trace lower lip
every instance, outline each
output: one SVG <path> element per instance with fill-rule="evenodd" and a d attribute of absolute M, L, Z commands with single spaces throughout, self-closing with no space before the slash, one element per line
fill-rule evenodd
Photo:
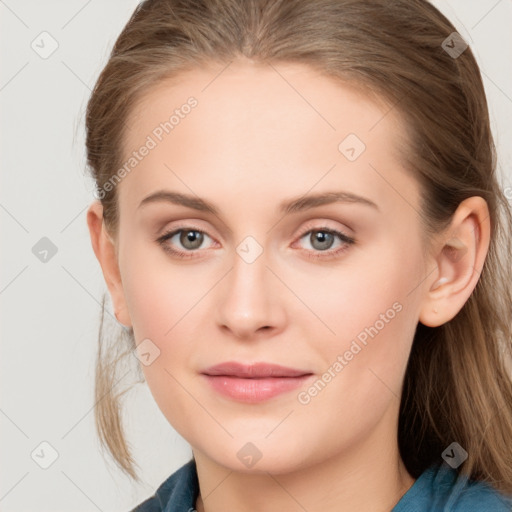
<path fill-rule="evenodd" d="M 280 377 L 258 378 L 241 378 L 230 376 L 217 376 L 203 375 L 214 389 L 224 395 L 236 400 L 251 403 L 261 402 L 283 393 L 288 392 L 297 388 L 304 384 L 304 382 L 313 376 L 311 374 L 298 377 Z"/>

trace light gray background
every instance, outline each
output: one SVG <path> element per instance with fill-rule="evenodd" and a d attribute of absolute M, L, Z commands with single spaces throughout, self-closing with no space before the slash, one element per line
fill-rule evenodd
<path fill-rule="evenodd" d="M 1 326 L 1 397 L 0 408 L 1 450 L 0 511 L 56 512 L 61 511 L 127 511 L 154 492 L 158 485 L 192 456 L 189 445 L 172 429 L 158 409 L 146 385 L 140 385 L 126 398 L 128 439 L 143 473 L 144 485 L 136 486 L 101 455 L 93 424 L 93 378 L 101 295 L 106 288 L 90 244 L 85 215 L 92 198 L 93 182 L 84 176 L 85 162 L 83 120 L 86 103 L 96 79 L 117 36 L 135 8 L 138 0 L 80 0 L 56 1 L 0 0 L 1 67 L 0 72 L 1 146 L 0 218 L 2 233 L 0 276 Z M 461 35 L 469 42 L 481 67 L 488 96 L 503 183 L 511 197 L 512 127 L 512 0 L 438 0 L 433 3 L 452 20 Z M 47 60 L 40 57 L 30 45 L 45 30 L 58 42 L 58 48 Z M 57 246 L 57 253 L 45 263 L 36 258 L 31 249 L 43 237 L 47 237 Z M 58 452 L 58 459 L 47 469 L 43 469 L 30 457 L 35 448 L 42 461 L 51 452 L 40 445 L 45 440 Z"/>

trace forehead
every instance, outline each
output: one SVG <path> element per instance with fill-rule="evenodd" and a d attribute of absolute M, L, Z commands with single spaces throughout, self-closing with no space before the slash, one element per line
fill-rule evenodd
<path fill-rule="evenodd" d="M 124 141 L 126 159 L 151 138 L 154 147 L 122 184 L 133 201 L 163 184 L 186 186 L 201 196 L 208 196 L 207 190 L 219 189 L 219 183 L 236 187 L 242 180 L 250 194 L 268 194 L 269 186 L 287 197 L 306 192 L 314 186 L 318 191 L 338 185 L 364 196 L 390 195 L 390 186 L 381 176 L 395 173 L 397 181 L 407 179 L 400 165 L 400 148 L 406 145 L 405 130 L 397 111 L 381 99 L 367 96 L 354 84 L 342 83 L 300 63 L 264 65 L 243 61 L 183 72 L 149 89 L 137 103 L 127 121 L 128 130 Z M 411 197 L 416 193 L 410 179 L 405 185 Z M 189 108 L 191 97 L 195 105 Z"/>
<path fill-rule="evenodd" d="M 259 134 L 276 140 L 276 130 L 285 127 L 290 134 L 308 128 L 312 132 L 337 138 L 349 129 L 363 138 L 380 125 L 380 131 L 386 133 L 392 123 L 395 133 L 402 129 L 396 110 L 382 97 L 374 93 L 371 99 L 360 85 L 324 75 L 309 66 L 295 63 L 257 64 L 247 60 L 239 60 L 226 65 L 211 65 L 206 68 L 194 68 L 181 72 L 148 88 L 142 94 L 134 106 L 126 123 L 129 127 L 128 142 L 142 132 L 151 132 L 155 125 L 167 119 L 193 96 L 197 101 L 199 106 L 193 110 L 201 113 L 201 124 L 206 128 L 210 128 L 212 123 L 219 129 L 242 125 L 248 128 L 267 128 Z M 224 117 L 212 119 L 220 110 L 224 111 Z"/>

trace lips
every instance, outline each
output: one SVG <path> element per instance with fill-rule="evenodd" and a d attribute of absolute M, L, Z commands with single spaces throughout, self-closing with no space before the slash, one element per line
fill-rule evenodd
<path fill-rule="evenodd" d="M 298 377 L 311 374 L 311 372 L 306 371 L 269 363 L 258 363 L 247 365 L 235 362 L 226 362 L 211 367 L 202 372 L 207 375 L 214 376 L 230 376 L 234 377 L 255 379 L 259 378 L 278 377 Z"/>
<path fill-rule="evenodd" d="M 226 362 L 211 367 L 201 372 L 203 376 L 211 388 L 223 396 L 236 401 L 250 403 L 257 403 L 291 391 L 301 386 L 313 376 L 311 372 L 269 363 L 258 363 L 247 365 L 235 362 Z"/>

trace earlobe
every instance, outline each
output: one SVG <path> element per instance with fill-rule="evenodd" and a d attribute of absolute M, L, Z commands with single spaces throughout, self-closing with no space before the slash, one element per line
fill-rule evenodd
<path fill-rule="evenodd" d="M 105 281 L 111 297 L 116 317 L 119 322 L 127 327 L 131 327 L 131 322 L 126 305 L 116 250 L 115 242 L 111 237 L 106 228 L 103 219 L 103 209 L 102 205 L 99 201 L 95 201 L 89 208 L 87 214 L 87 220 L 92 246 L 97 259 L 100 264 Z"/>
<path fill-rule="evenodd" d="M 437 272 L 432 272 L 432 279 L 426 280 L 425 285 L 425 294 L 419 318 L 420 323 L 430 327 L 437 327 L 451 320 L 462 308 L 472 293 L 477 284 L 488 251 L 490 239 L 490 227 L 489 214 L 486 202 L 480 197 L 475 196 L 467 199 L 460 204 L 447 231 L 446 236 L 441 238 L 440 248 L 434 262 L 437 267 Z"/>

